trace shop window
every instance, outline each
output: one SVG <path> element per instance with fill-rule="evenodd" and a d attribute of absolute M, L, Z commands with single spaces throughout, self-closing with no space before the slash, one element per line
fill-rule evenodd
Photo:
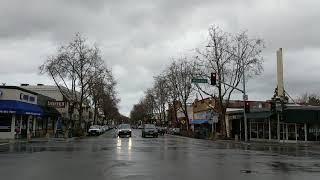
<path fill-rule="evenodd" d="M 264 137 L 264 127 L 263 123 L 257 123 L 258 127 L 258 137 L 259 139 L 263 139 Z"/>
<path fill-rule="evenodd" d="M 308 140 L 311 141 L 320 141 L 320 127 L 317 125 L 310 125 L 308 129 Z"/>
<path fill-rule="evenodd" d="M 305 131 L 304 124 L 297 124 L 297 139 L 300 141 L 304 141 L 305 139 Z"/>
<path fill-rule="evenodd" d="M 10 114 L 0 114 L 0 132 L 11 132 L 11 127 L 12 115 Z"/>
<path fill-rule="evenodd" d="M 264 124 L 264 137 L 265 139 L 269 139 L 269 123 L 267 122 L 265 123 Z"/>
<path fill-rule="evenodd" d="M 257 123 L 250 123 L 251 133 L 251 138 L 258 138 L 258 132 Z"/>
<path fill-rule="evenodd" d="M 296 140 L 296 128 L 295 124 L 289 124 L 287 125 L 288 131 L 288 140 Z"/>
<path fill-rule="evenodd" d="M 31 96 L 29 98 L 30 103 L 31 102 L 35 102 L 35 97 Z"/>
<path fill-rule="evenodd" d="M 43 120 L 41 118 L 37 118 L 37 128 L 35 129 L 40 130 L 44 129 L 43 128 Z"/>
<path fill-rule="evenodd" d="M 277 139 L 277 123 L 272 122 L 271 125 L 271 139 Z"/>
<path fill-rule="evenodd" d="M 53 129 L 53 123 L 52 118 L 49 118 L 48 121 L 47 128 L 49 129 Z"/>
<path fill-rule="evenodd" d="M 280 139 L 283 140 L 287 140 L 287 133 L 286 132 L 287 124 L 282 124 L 281 122 L 280 127 Z"/>

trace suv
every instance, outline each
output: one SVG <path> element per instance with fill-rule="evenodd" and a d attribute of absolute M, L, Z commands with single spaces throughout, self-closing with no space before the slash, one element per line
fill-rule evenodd
<path fill-rule="evenodd" d="M 118 128 L 118 137 L 120 137 L 127 136 L 132 137 L 132 131 L 130 125 L 131 124 L 120 124 Z"/>
<path fill-rule="evenodd" d="M 90 126 L 90 127 L 88 131 L 88 134 L 91 135 L 98 135 L 102 134 L 102 131 L 101 126 L 97 125 L 94 125 Z"/>
<path fill-rule="evenodd" d="M 143 126 L 142 133 L 142 137 L 145 138 L 147 136 L 158 137 L 158 131 L 155 125 L 153 124 L 146 124 Z"/>

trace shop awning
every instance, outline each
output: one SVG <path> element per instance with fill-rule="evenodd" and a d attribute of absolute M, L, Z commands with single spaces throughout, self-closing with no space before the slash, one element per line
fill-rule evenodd
<path fill-rule="evenodd" d="M 207 120 L 193 120 L 192 119 L 191 124 L 204 124 L 210 122 Z"/>
<path fill-rule="evenodd" d="M 43 115 L 43 111 L 42 108 L 37 105 L 33 104 L 26 103 L 13 100 L 0 100 L 0 113 L 4 113 L 21 114 L 25 114 L 30 115 L 41 116 Z"/>

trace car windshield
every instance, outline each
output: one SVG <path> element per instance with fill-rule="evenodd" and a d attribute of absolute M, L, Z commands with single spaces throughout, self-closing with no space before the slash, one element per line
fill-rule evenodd
<path fill-rule="evenodd" d="M 128 124 L 121 124 L 120 126 L 119 124 L 119 129 L 130 129 L 130 125 Z"/>
<path fill-rule="evenodd" d="M 100 127 L 96 125 L 94 125 L 89 128 L 91 129 L 98 129 Z"/>
<path fill-rule="evenodd" d="M 155 125 L 153 124 L 145 124 L 145 128 L 148 129 L 155 128 Z"/>

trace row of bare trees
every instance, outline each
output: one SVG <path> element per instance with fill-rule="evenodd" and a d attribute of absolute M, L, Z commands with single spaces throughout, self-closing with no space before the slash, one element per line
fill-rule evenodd
<path fill-rule="evenodd" d="M 113 118 L 119 115 L 117 105 L 119 101 L 115 88 L 116 84 L 111 71 L 106 65 L 102 57 L 101 52 L 98 46 L 90 44 L 81 34 L 77 33 L 73 39 L 68 43 L 58 48 L 57 52 L 53 55 L 47 58 L 47 60 L 39 67 L 41 74 L 47 74 L 52 78 L 62 94 L 66 98 L 69 103 L 69 120 L 72 121 L 74 110 L 77 110 L 79 117 L 79 124 L 84 123 L 83 115 L 84 109 L 91 105 L 94 109 L 94 121 L 96 121 L 98 113 L 102 111 L 106 119 L 107 118 Z"/>
<path fill-rule="evenodd" d="M 188 120 L 187 104 L 193 102 L 194 94 L 199 94 L 202 98 L 207 97 L 215 98 L 216 103 L 216 107 L 212 107 L 214 111 L 219 114 L 219 120 L 221 128 L 221 132 L 225 135 L 225 115 L 230 99 L 235 91 L 241 83 L 243 78 L 244 73 L 247 80 L 261 73 L 263 69 L 262 65 L 263 61 L 261 54 L 264 47 L 264 43 L 262 39 L 249 37 L 246 31 L 234 34 L 225 32 L 220 28 L 216 26 L 211 26 L 208 31 L 208 37 L 206 45 L 195 49 L 193 56 L 186 57 L 174 58 L 170 65 L 159 75 L 154 78 L 154 83 L 153 87 L 145 92 L 145 97 L 140 101 L 138 105 L 145 104 L 152 104 L 152 106 L 145 106 L 152 109 L 147 112 L 165 114 L 166 104 L 173 105 L 176 101 L 180 104 L 179 108 Z M 208 84 L 195 84 L 191 82 L 193 78 L 209 79 L 212 72 L 217 74 L 217 83 L 215 87 Z M 130 115 L 135 114 L 135 105 Z M 187 119 L 187 128 L 189 127 L 189 122 Z M 152 103 L 147 101 L 152 99 Z M 150 96 L 153 98 L 148 98 Z"/>

